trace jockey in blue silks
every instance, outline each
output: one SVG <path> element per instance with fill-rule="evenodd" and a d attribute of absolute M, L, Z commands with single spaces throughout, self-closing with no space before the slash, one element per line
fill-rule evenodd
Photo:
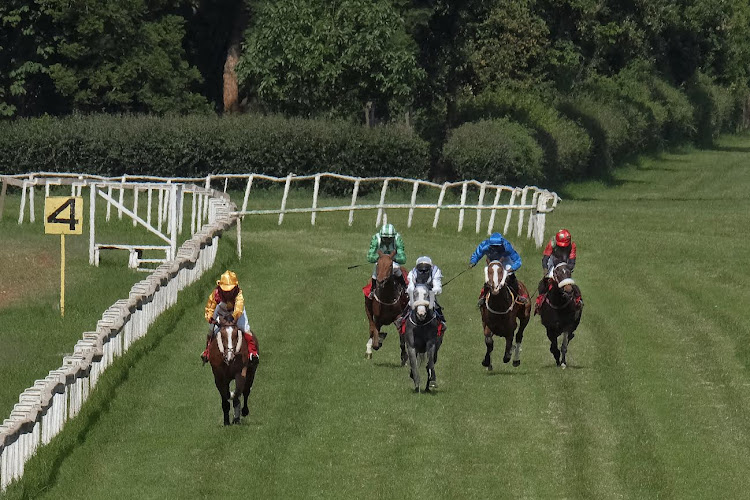
<path fill-rule="evenodd" d="M 529 299 L 524 296 L 519 296 L 519 290 L 518 281 L 514 273 L 521 267 L 522 263 L 521 257 L 508 240 L 505 239 L 501 234 L 496 232 L 491 234 L 490 237 L 481 242 L 474 251 L 470 259 L 470 263 L 473 268 L 483 256 L 486 256 L 488 264 L 493 261 L 500 261 L 504 268 L 510 267 L 509 271 L 513 274 L 508 275 L 506 282 L 521 303 L 526 303 Z M 479 296 L 479 304 L 481 305 L 488 290 L 486 282 Z"/>

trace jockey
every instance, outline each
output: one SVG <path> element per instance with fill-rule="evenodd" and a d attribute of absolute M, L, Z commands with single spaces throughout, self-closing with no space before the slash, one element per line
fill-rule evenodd
<path fill-rule="evenodd" d="M 502 263 L 504 267 L 510 267 L 510 273 L 506 281 L 516 297 L 518 302 L 524 304 L 528 302 L 528 297 L 519 295 L 519 288 L 518 281 L 514 273 L 522 266 L 522 260 L 509 241 L 504 238 L 501 234 L 496 232 L 491 234 L 491 236 L 483 241 L 477 246 L 470 259 L 471 266 L 474 267 L 483 256 L 486 256 L 486 260 L 488 264 L 493 261 L 498 261 Z M 480 294 L 478 303 L 481 307 L 488 289 L 486 282 Z"/>
<path fill-rule="evenodd" d="M 434 265 L 430 257 L 426 256 L 417 258 L 416 265 L 408 274 L 408 281 L 407 294 L 409 298 L 409 307 L 405 309 L 401 319 L 401 325 L 410 312 L 414 299 L 413 294 L 416 284 L 425 284 L 428 288 L 435 296 L 434 308 L 440 324 L 438 328 L 438 335 L 442 335 L 447 328 L 441 306 L 437 303 L 437 295 L 441 294 L 442 290 L 442 273 L 438 266 Z"/>
<path fill-rule="evenodd" d="M 256 344 L 250 328 L 244 304 L 244 298 L 236 275 L 233 271 L 227 270 L 217 281 L 217 286 L 211 293 L 207 301 L 205 308 L 205 319 L 212 325 L 216 324 L 220 309 L 231 312 L 233 317 L 237 324 L 237 328 L 242 331 L 249 346 Z M 215 326 L 207 336 L 206 348 L 201 355 L 201 358 L 205 363 L 208 359 L 208 346 L 215 333 Z"/>
<path fill-rule="evenodd" d="M 536 300 L 536 312 L 540 308 L 550 285 L 547 276 L 550 272 L 556 266 L 561 263 L 566 263 L 572 274 L 576 261 L 576 245 L 572 240 L 571 233 L 566 229 L 561 229 L 556 233 L 555 237 L 548 242 L 543 253 L 542 262 L 542 266 L 545 274 L 539 284 L 538 291 L 539 294 Z M 577 286 L 574 286 L 577 303 L 581 303 L 580 292 Z"/>
<path fill-rule="evenodd" d="M 367 256 L 368 262 L 376 264 L 379 258 L 378 251 L 385 253 L 390 253 L 395 250 L 396 253 L 393 259 L 393 266 L 394 274 L 400 279 L 403 286 L 406 286 L 404 274 L 405 270 L 400 266 L 406 263 L 406 258 L 403 241 L 400 235 L 392 224 L 384 224 L 379 231 L 372 236 L 369 250 Z M 376 287 L 377 269 L 377 264 L 373 270 L 371 278 L 371 283 L 370 298 Z"/>

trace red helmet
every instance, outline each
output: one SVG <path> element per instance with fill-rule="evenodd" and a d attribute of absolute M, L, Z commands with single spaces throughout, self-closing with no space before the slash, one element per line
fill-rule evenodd
<path fill-rule="evenodd" d="M 557 246 L 562 247 L 568 247 L 571 243 L 571 236 L 570 232 L 566 229 L 562 229 L 556 233 L 555 240 Z"/>

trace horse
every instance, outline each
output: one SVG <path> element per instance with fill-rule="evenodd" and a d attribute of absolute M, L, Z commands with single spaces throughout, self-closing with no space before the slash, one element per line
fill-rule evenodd
<path fill-rule="evenodd" d="M 519 367 L 521 362 L 520 356 L 523 333 L 530 319 L 531 313 L 531 307 L 530 303 L 523 304 L 516 301 L 516 297 L 506 281 L 511 272 L 498 261 L 491 261 L 485 271 L 485 282 L 489 285 L 489 289 L 480 308 L 486 347 L 486 352 L 482 365 L 490 371 L 493 369 L 490 355 L 494 348 L 493 335 L 504 337 L 506 342 L 503 362 L 508 363 L 511 358 L 511 349 L 514 353 L 513 367 Z M 528 295 L 524 284 L 519 279 L 518 284 L 519 292 Z M 515 347 L 513 343 L 513 335 L 518 325 L 518 330 L 515 334 Z"/>
<path fill-rule="evenodd" d="M 209 346 L 209 362 L 212 368 L 215 383 L 220 395 L 225 426 L 230 425 L 229 412 L 230 404 L 228 400 L 232 399 L 234 410 L 233 424 L 240 424 L 240 394 L 244 395 L 244 404 L 241 411 L 242 416 L 247 416 L 249 412 L 247 401 L 252 388 L 258 364 L 258 357 L 249 355 L 245 337 L 237 327 L 234 319 L 231 314 L 218 316 L 218 331 L 211 340 Z M 233 379 L 235 383 L 235 391 L 230 393 L 230 383 Z M 257 340 L 252 333 L 253 339 L 257 348 Z"/>
<path fill-rule="evenodd" d="M 372 359 L 372 350 L 378 350 L 386 337 L 387 332 L 381 332 L 381 327 L 391 324 L 400 317 L 405 305 L 405 289 L 401 281 L 393 272 L 393 258 L 396 252 L 385 253 L 378 250 L 379 257 L 376 266 L 376 285 L 372 297 L 365 295 L 365 309 L 369 324 L 369 338 L 366 348 L 366 355 L 367 359 Z M 401 359 L 402 366 L 406 364 L 407 358 L 404 338 L 400 335 Z"/>
<path fill-rule="evenodd" d="M 435 311 L 435 297 L 425 284 L 418 284 L 414 287 L 412 309 L 405 319 L 405 334 L 407 350 L 410 366 L 410 376 L 414 383 L 414 392 L 418 393 L 420 389 L 420 380 L 417 354 L 426 355 L 427 361 L 427 384 L 424 391 L 429 393 L 432 388 L 437 388 L 435 368 L 438 351 L 442 342 L 442 337 L 438 335 L 439 320 Z"/>
<path fill-rule="evenodd" d="M 556 265 L 550 272 L 548 276 L 553 285 L 547 293 L 539 311 L 542 323 L 546 330 L 550 345 L 550 350 L 558 366 L 564 369 L 567 365 L 566 357 L 569 343 L 572 339 L 581 319 L 582 309 L 577 303 L 575 290 L 576 286 L 571 276 L 571 271 L 567 264 L 563 262 Z M 559 349 L 557 338 L 562 335 L 562 345 Z"/>

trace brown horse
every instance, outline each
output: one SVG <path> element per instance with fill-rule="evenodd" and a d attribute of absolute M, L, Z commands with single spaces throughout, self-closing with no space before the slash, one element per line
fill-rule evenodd
<path fill-rule="evenodd" d="M 378 350 L 382 342 L 386 337 L 387 332 L 380 332 L 383 326 L 392 324 L 401 314 L 407 301 L 404 286 L 393 271 L 393 258 L 396 252 L 386 253 L 378 250 L 379 257 L 376 266 L 376 285 L 371 298 L 365 295 L 365 309 L 369 324 L 369 339 L 367 344 L 366 357 L 371 360 L 373 349 Z M 400 335 L 401 359 L 402 365 L 406 364 L 407 358 L 404 337 Z"/>
<path fill-rule="evenodd" d="M 520 366 L 520 356 L 523 333 L 529 321 L 531 313 L 531 303 L 524 304 L 517 302 L 517 298 L 506 282 L 510 272 L 504 268 L 499 261 L 491 261 L 485 271 L 485 281 L 490 287 L 480 308 L 485 338 L 486 354 L 481 365 L 492 371 L 492 367 L 490 355 L 494 348 L 493 335 L 504 337 L 506 342 L 503 362 L 508 363 L 511 358 L 511 349 L 514 349 L 514 357 L 513 366 Z M 518 279 L 519 292 L 528 295 L 524 284 Z M 513 343 L 513 335 L 518 325 L 518 330 L 515 335 L 515 347 Z"/>
<path fill-rule="evenodd" d="M 551 272 L 550 280 L 552 285 L 540 307 L 541 321 L 547 332 L 547 336 L 550 341 L 550 351 L 555 359 L 557 365 L 563 368 L 567 367 L 567 352 L 569 343 L 572 339 L 581 319 L 582 311 L 582 304 L 576 300 L 581 294 L 576 292 L 577 286 L 571 276 L 571 272 L 566 263 L 559 263 Z M 558 338 L 562 334 L 562 346 L 558 348 Z"/>
<path fill-rule="evenodd" d="M 247 342 L 243 334 L 237 327 L 232 314 L 218 317 L 219 330 L 209 343 L 209 362 L 212 368 L 215 384 L 220 394 L 224 421 L 224 425 L 230 425 L 229 412 L 229 399 L 233 399 L 234 417 L 232 423 L 236 424 L 240 423 L 240 394 L 244 395 L 244 405 L 241 412 L 242 416 L 247 416 L 249 412 L 247 401 L 253 385 L 255 374 L 258 364 L 258 357 L 254 356 L 250 359 Z M 233 379 L 235 383 L 235 391 L 230 393 L 230 383 Z M 253 340 L 257 349 L 257 339 L 252 335 Z"/>

